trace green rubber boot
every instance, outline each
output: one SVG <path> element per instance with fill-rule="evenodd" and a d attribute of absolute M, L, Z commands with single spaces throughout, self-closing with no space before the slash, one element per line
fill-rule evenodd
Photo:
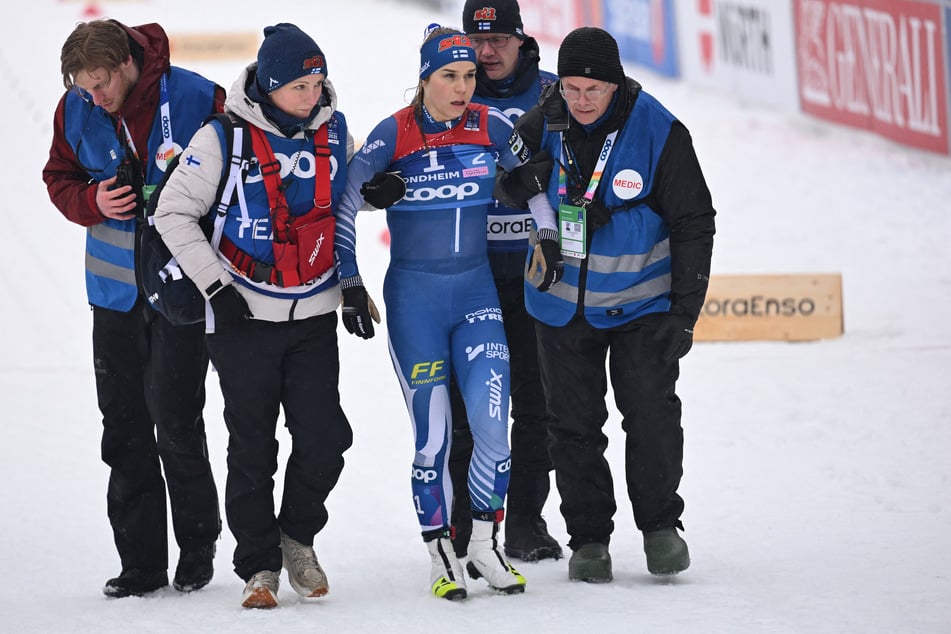
<path fill-rule="evenodd" d="M 688 548 L 686 543 L 678 533 L 676 528 L 672 527 L 644 533 L 644 547 L 649 573 L 657 575 L 670 575 L 684 571 L 689 567 L 690 561 Z"/>
<path fill-rule="evenodd" d="M 583 581 L 591 583 L 607 583 L 613 580 L 611 557 L 608 551 L 608 546 L 600 543 L 587 543 L 574 552 L 569 560 L 569 579 Z"/>

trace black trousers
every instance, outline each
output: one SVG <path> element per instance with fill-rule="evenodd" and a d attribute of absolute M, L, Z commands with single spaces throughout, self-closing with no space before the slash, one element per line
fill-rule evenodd
<path fill-rule="evenodd" d="M 679 525 L 684 503 L 677 491 L 682 476 L 683 442 L 680 401 L 675 392 L 680 363 L 662 360 L 662 343 L 653 340 L 660 317 L 651 315 L 610 330 L 598 330 L 577 316 L 563 328 L 537 324 L 542 379 L 554 418 L 551 424 L 552 457 L 571 549 L 593 542 L 608 544 L 614 527 L 612 518 L 617 510 L 610 467 L 604 455 L 608 440 L 602 430 L 608 416 L 605 401 L 607 389 L 606 361 L 609 354 L 610 379 L 626 436 L 624 456 L 627 488 L 637 528 L 644 532 Z"/>
<path fill-rule="evenodd" d="M 549 476 L 552 466 L 548 448 L 548 427 L 552 416 L 548 413 L 539 371 L 534 320 L 525 308 L 523 282 L 521 278 L 513 279 L 495 279 L 503 315 L 510 356 L 511 414 L 513 421 L 510 432 L 511 454 L 512 461 L 506 514 L 510 518 L 519 516 L 534 517 L 539 515 L 548 496 Z M 453 441 L 450 453 L 450 472 L 453 483 L 454 497 L 452 520 L 454 527 L 471 523 L 471 505 L 467 489 L 467 476 L 472 449 L 472 440 L 464 404 L 454 380 L 450 386 L 453 426 Z"/>
<path fill-rule="evenodd" d="M 100 455 L 110 469 L 106 504 L 123 570 L 138 568 L 164 570 L 168 569 L 168 535 L 165 491 L 167 487 L 175 538 L 181 551 L 194 550 L 217 540 L 221 527 L 217 492 L 209 462 L 203 416 L 208 358 L 205 346 L 204 325 L 174 326 L 140 299 L 130 312 L 125 313 L 93 306 L 93 346 L 98 403 L 104 420 Z"/>
<path fill-rule="evenodd" d="M 352 429 L 341 407 L 338 388 L 339 368 L 336 312 L 297 321 L 280 323 L 252 320 L 240 328 L 207 336 L 212 362 L 218 373 L 225 406 L 224 417 L 229 433 L 225 506 L 229 527 L 235 537 L 234 570 L 245 581 L 261 570 L 281 570 L 280 531 L 308 546 L 329 520 L 325 503 L 344 466 L 343 454 L 352 444 Z M 274 485 L 279 446 L 275 431 L 281 407 L 292 445 L 284 473 L 284 483 L 279 515 L 275 516 Z"/>

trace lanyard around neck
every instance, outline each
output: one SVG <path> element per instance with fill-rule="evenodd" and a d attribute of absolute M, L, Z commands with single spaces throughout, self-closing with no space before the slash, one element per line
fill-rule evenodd
<path fill-rule="evenodd" d="M 588 204 L 592 201 L 596 190 L 603 176 L 604 169 L 613 148 L 618 131 L 614 130 L 606 137 L 590 180 L 583 197 Z M 577 169 L 577 163 L 564 137 L 564 133 L 559 133 L 561 145 L 561 154 L 568 164 Z M 558 195 L 563 198 L 567 197 L 567 175 L 564 162 L 560 161 Z"/>

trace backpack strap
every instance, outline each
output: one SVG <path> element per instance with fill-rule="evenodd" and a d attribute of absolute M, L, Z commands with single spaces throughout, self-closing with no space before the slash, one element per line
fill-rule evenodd
<path fill-rule="evenodd" d="M 253 154 L 258 160 L 263 183 L 267 192 L 274 243 L 293 243 L 292 224 L 312 221 L 318 217 L 331 215 L 332 196 L 331 191 L 331 151 L 329 147 L 327 124 L 318 127 L 313 137 L 315 169 L 313 209 L 303 216 L 291 217 L 284 192 L 285 187 L 280 174 L 281 166 L 274 154 L 265 132 L 257 126 L 246 125 Z M 283 267 L 257 260 L 239 248 L 225 236 L 221 236 L 215 246 L 231 263 L 235 270 L 256 282 L 264 282 L 283 287 L 298 286 L 301 282 L 296 267 Z M 238 202 L 242 212 L 242 218 L 249 223 L 243 189 L 238 186 Z M 222 215 L 232 202 L 222 198 Z"/>

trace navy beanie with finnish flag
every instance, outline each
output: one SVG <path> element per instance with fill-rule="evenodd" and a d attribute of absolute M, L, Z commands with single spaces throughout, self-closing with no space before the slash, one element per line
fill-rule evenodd
<path fill-rule="evenodd" d="M 258 84 L 263 91 L 268 94 L 286 84 L 306 75 L 317 74 L 327 74 L 327 66 L 325 58 L 321 50 L 313 39 L 294 24 L 280 23 L 264 29 L 264 39 L 258 51 L 256 76 Z"/>
<path fill-rule="evenodd" d="M 463 30 L 470 35 L 481 33 L 506 34 L 516 35 L 520 39 L 526 39 L 519 7 L 517 0 L 466 0 L 463 11 Z"/>

